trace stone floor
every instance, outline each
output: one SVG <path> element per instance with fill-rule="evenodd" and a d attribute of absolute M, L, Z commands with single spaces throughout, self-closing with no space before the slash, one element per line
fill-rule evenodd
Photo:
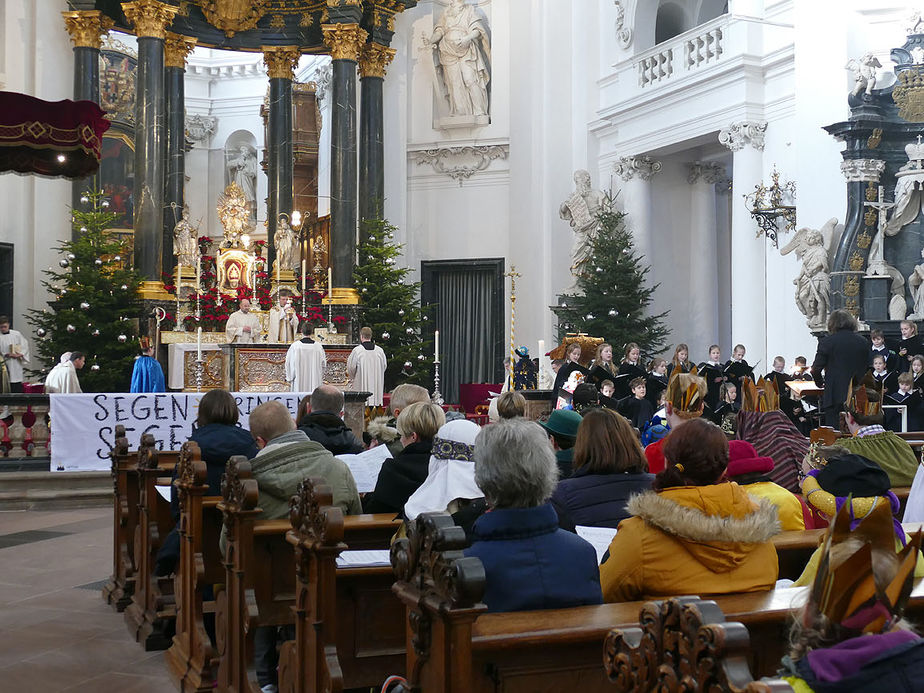
<path fill-rule="evenodd" d="M 162 652 L 145 653 L 129 636 L 122 617 L 101 600 L 101 588 L 111 571 L 112 555 L 111 509 L 97 509 L 52 511 L 0 511 L 0 689 L 7 692 L 23 692 L 168 693 L 176 690 L 166 673 Z"/>

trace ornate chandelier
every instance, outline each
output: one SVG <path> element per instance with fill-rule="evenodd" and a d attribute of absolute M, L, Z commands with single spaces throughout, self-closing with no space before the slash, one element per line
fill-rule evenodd
<path fill-rule="evenodd" d="M 744 195 L 745 205 L 752 217 L 757 223 L 759 228 L 757 234 L 758 238 L 763 234 L 772 241 L 774 247 L 778 247 L 778 232 L 783 231 L 788 232 L 796 230 L 796 208 L 795 204 L 796 192 L 795 181 L 784 181 L 781 185 L 779 173 L 774 166 L 771 176 L 771 184 L 768 188 L 762 182 L 756 185 L 754 191 Z M 781 229 L 780 225 L 781 220 L 785 224 Z"/>

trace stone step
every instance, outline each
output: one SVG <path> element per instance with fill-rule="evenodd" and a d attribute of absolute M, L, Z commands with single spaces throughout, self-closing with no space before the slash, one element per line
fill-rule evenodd
<path fill-rule="evenodd" d="M 42 510 L 93 507 L 102 507 L 112 504 L 113 488 L 110 471 L 89 471 L 87 472 L 8 472 L 0 476 L 0 510 Z"/>

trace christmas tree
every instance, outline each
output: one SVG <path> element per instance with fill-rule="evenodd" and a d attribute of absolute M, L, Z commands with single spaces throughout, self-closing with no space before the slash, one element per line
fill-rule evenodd
<path fill-rule="evenodd" d="M 43 285 L 54 297 L 45 309 L 32 311 L 27 317 L 37 336 L 37 350 L 46 366 L 46 371 L 33 371 L 33 375 L 40 376 L 57 363 L 63 353 L 76 350 L 86 355 L 86 367 L 77 374 L 85 392 L 128 392 L 134 358 L 138 353 L 136 316 L 140 314 L 138 295 L 140 279 L 128 265 L 128 258 L 120 241 L 105 234 L 104 230 L 113 226 L 120 216 L 108 211 L 109 204 L 102 193 L 94 190 L 81 197 L 81 208 L 72 210 L 72 223 L 76 232 L 73 239 L 57 247 L 63 256 L 59 262 L 60 270 L 46 269 Z"/>
<path fill-rule="evenodd" d="M 649 288 L 646 280 L 650 269 L 635 252 L 631 235 L 625 223 L 625 215 L 614 208 L 612 197 L 608 195 L 596 218 L 597 224 L 595 232 L 588 237 L 584 249 L 583 259 L 574 269 L 576 281 L 574 293 L 565 294 L 555 311 L 559 319 L 559 341 L 568 333 L 579 332 L 603 338 L 613 345 L 617 360 L 624 344 L 636 342 L 644 355 L 653 355 L 663 350 L 670 332 L 663 321 L 668 312 L 648 316 L 648 310 L 658 285 Z"/>
<path fill-rule="evenodd" d="M 360 294 L 362 309 L 362 323 L 373 330 L 373 339 L 385 352 L 388 362 L 385 378 L 385 390 L 389 391 L 399 384 L 406 382 L 430 386 L 432 358 L 431 342 L 422 337 L 422 325 L 429 319 L 419 304 L 420 283 L 407 281 L 412 270 L 397 266 L 403 246 L 394 242 L 395 227 L 383 220 L 367 220 L 364 224 L 366 239 L 359 249 L 360 263 L 353 273 L 355 288 Z"/>

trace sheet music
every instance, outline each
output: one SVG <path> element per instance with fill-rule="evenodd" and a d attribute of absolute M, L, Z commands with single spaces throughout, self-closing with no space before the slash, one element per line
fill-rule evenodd
<path fill-rule="evenodd" d="M 337 568 L 357 567 L 386 566 L 391 565 L 390 560 L 390 551 L 386 549 L 382 550 L 347 550 L 341 553 L 337 558 Z"/>
<path fill-rule="evenodd" d="M 582 526 L 578 525 L 575 528 L 577 534 L 593 546 L 597 554 L 598 565 L 602 560 L 604 555 L 608 549 L 613 538 L 617 532 L 615 528 L 602 527 Z"/>
<path fill-rule="evenodd" d="M 374 491 L 380 470 L 385 460 L 392 457 L 387 445 L 381 444 L 371 449 L 358 454 L 342 454 L 335 456 L 349 466 L 354 478 L 359 493 L 364 493 Z"/>

